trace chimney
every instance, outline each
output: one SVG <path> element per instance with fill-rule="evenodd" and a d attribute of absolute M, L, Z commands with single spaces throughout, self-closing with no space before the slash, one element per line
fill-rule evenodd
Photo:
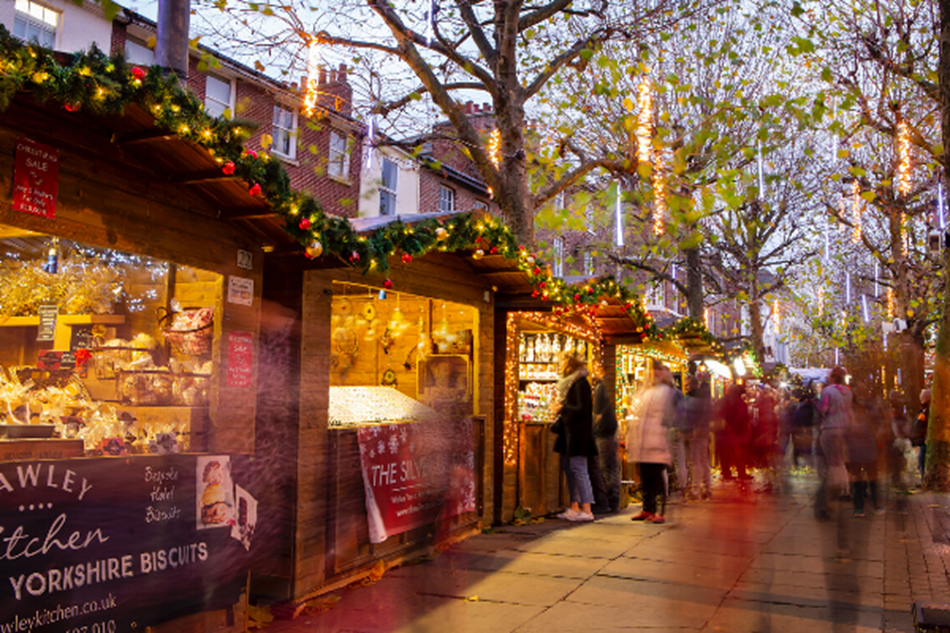
<path fill-rule="evenodd" d="M 163 68 L 166 73 L 173 72 L 182 80 L 187 78 L 188 68 L 189 31 L 190 25 L 190 0 L 159 0 L 156 47 L 155 52 L 155 63 Z"/>
<path fill-rule="evenodd" d="M 319 87 L 318 104 L 327 109 L 334 110 L 348 116 L 352 113 L 352 89 L 348 82 L 347 75 L 347 68 L 345 64 L 341 64 L 339 69 L 331 69 L 328 76 L 326 70 L 321 68 L 318 83 Z"/>

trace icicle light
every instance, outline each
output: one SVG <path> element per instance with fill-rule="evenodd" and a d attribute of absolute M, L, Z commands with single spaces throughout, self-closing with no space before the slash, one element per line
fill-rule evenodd
<path fill-rule="evenodd" d="M 773 301 L 774 327 L 774 332 L 776 335 L 780 334 L 781 328 L 781 308 L 778 298 Z"/>
<path fill-rule="evenodd" d="M 862 231 L 862 205 L 863 199 L 860 197 L 859 184 L 856 178 L 852 185 L 852 222 L 853 226 L 852 237 L 852 242 L 856 244 L 860 243 Z"/>
<path fill-rule="evenodd" d="M 318 42 L 316 38 L 311 38 L 308 44 L 307 79 L 306 93 L 304 98 L 303 111 L 305 115 L 309 117 L 313 115 L 316 110 L 318 97 L 318 89 L 320 66 L 320 54 L 318 46 Z"/>
<path fill-rule="evenodd" d="M 898 164 L 897 168 L 898 190 L 901 195 L 907 195 L 911 189 L 911 160 L 909 128 L 905 122 L 900 122 L 898 129 Z"/>
<path fill-rule="evenodd" d="M 494 129 L 489 136 L 486 148 L 489 156 L 490 160 L 496 168 L 501 164 L 501 141 L 500 132 L 498 129 Z"/>

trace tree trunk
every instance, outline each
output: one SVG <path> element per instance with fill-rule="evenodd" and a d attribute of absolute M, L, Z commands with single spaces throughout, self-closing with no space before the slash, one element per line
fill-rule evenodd
<path fill-rule="evenodd" d="M 700 322 L 704 322 L 705 310 L 703 281 L 702 272 L 702 263 L 700 249 L 698 247 L 694 248 L 684 249 L 686 262 L 687 278 L 686 282 L 687 290 L 687 301 L 688 315 L 692 318 Z"/>
<path fill-rule="evenodd" d="M 756 357 L 756 361 L 761 366 L 765 361 L 764 331 L 762 322 L 761 309 L 757 292 L 753 292 L 748 304 L 749 318 L 753 348 Z"/>
<path fill-rule="evenodd" d="M 950 309 L 950 284 L 945 284 L 944 303 L 936 345 L 933 389 L 928 429 L 925 486 L 930 489 L 942 492 L 950 491 Z M 940 0 L 940 51 L 938 67 L 939 98 L 941 115 L 942 139 L 944 148 L 950 148 L 950 0 Z M 949 251 L 944 249 L 944 270 L 950 264 Z M 942 176 L 946 182 L 946 159 L 942 157 L 944 167 Z"/>

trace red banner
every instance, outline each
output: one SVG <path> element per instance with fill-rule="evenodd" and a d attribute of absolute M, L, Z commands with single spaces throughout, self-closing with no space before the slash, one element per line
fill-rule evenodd
<path fill-rule="evenodd" d="M 17 139 L 16 147 L 12 209 L 53 219 L 55 214 L 58 191 L 58 174 L 59 158 L 58 149 L 22 137 Z"/>
<path fill-rule="evenodd" d="M 454 515 L 476 511 L 473 437 L 471 420 L 455 421 L 421 422 L 375 426 L 360 428 L 358 434 L 369 527 L 370 542 L 377 543 L 385 541 L 389 536 Z"/>
<path fill-rule="evenodd" d="M 251 386 L 253 359 L 253 336 L 250 332 L 230 331 L 228 341 L 227 374 L 227 386 L 245 388 Z"/>

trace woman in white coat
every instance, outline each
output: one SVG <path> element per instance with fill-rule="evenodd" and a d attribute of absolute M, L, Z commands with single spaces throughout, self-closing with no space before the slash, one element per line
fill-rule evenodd
<path fill-rule="evenodd" d="M 673 387 L 672 373 L 664 365 L 657 363 L 654 367 L 652 384 L 641 396 L 640 414 L 628 425 L 627 443 L 628 460 L 636 464 L 639 472 L 643 502 L 643 509 L 631 520 L 663 523 L 666 501 L 666 471 L 673 460 L 668 439 L 668 431 L 675 415 L 677 402 L 683 395 Z M 657 501 L 660 497 L 660 511 L 657 513 Z"/>

